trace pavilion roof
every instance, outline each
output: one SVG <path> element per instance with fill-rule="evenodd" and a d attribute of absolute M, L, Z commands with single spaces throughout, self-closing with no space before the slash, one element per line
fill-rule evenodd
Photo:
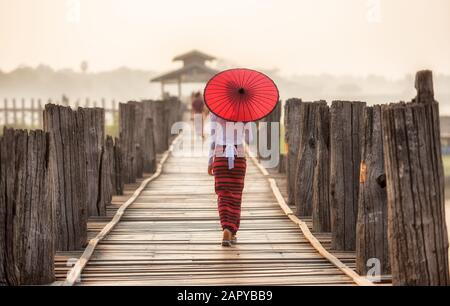
<path fill-rule="evenodd" d="M 198 58 L 203 59 L 207 61 L 215 60 L 216 58 L 212 56 L 206 54 L 197 50 L 193 50 L 191 51 L 177 56 L 172 60 L 175 61 L 183 61 L 187 59 L 194 58 Z"/>
<path fill-rule="evenodd" d="M 209 80 L 213 76 L 219 72 L 219 71 L 206 66 L 199 63 L 192 63 L 181 68 L 161 75 L 155 78 L 151 79 L 151 82 L 166 82 L 164 83 L 178 82 L 179 79 L 183 82 L 205 82 Z"/>

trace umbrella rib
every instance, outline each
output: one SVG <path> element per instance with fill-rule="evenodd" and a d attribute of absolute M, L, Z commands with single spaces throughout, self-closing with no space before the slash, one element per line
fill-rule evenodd
<path fill-rule="evenodd" d="M 266 81 L 267 83 L 267 79 L 265 79 L 264 77 L 256 81 L 252 84 L 252 89 L 259 86 L 260 85 L 265 83 Z"/>
<path fill-rule="evenodd" d="M 251 88 L 252 85 L 253 87 L 253 83 L 256 82 L 259 77 L 263 77 L 259 74 L 255 73 L 251 81 L 248 82 L 247 87 Z"/>
<path fill-rule="evenodd" d="M 258 103 L 262 106 L 261 104 L 263 104 L 266 106 L 263 108 L 272 108 L 275 106 L 273 105 L 268 103 L 268 102 L 260 100 L 259 101 L 255 99 L 253 98 L 255 97 L 251 97 L 255 100 L 252 100 L 255 102 L 255 106 L 259 105 L 258 104 Z M 256 107 L 259 108 L 257 109 L 261 111 L 261 108 L 260 107 Z"/>
<path fill-rule="evenodd" d="M 249 103 L 248 102 L 249 106 L 253 109 L 253 113 L 256 114 L 258 113 L 256 112 L 253 103 L 254 105 L 254 101 L 252 96 L 251 98 L 250 96 Z M 252 120 L 254 120 L 254 117 L 256 116 L 251 116 Z"/>
<path fill-rule="evenodd" d="M 216 104 L 225 100 L 229 99 L 229 96 L 225 96 L 225 95 L 221 98 L 216 100 L 211 103 L 209 103 L 209 107 L 210 106 L 216 105 Z"/>

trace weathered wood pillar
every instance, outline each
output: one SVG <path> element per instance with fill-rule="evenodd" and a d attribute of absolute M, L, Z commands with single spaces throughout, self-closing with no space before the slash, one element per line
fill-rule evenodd
<path fill-rule="evenodd" d="M 110 204 L 113 196 L 115 192 L 114 188 L 115 182 L 116 176 L 115 178 L 114 161 L 114 142 L 112 137 L 108 135 L 106 139 L 102 154 L 101 173 L 101 198 L 102 206 L 106 207 L 106 206 Z"/>
<path fill-rule="evenodd" d="M 318 106 L 315 123 L 315 137 L 316 163 L 314 167 L 314 173 L 312 193 L 312 211 L 313 231 L 318 232 L 331 232 L 331 210 L 329 198 L 330 166 L 330 109 L 328 105 L 322 103 Z"/>
<path fill-rule="evenodd" d="M 278 172 L 282 174 L 286 174 L 287 172 L 287 155 L 283 154 L 280 154 L 279 166 L 278 167 Z"/>
<path fill-rule="evenodd" d="M 153 101 L 151 100 L 145 100 L 141 102 L 142 104 L 144 116 L 144 120 L 150 118 L 152 119 L 153 117 Z"/>
<path fill-rule="evenodd" d="M 318 123 L 317 119 L 320 107 L 322 106 L 326 106 L 326 102 L 322 101 L 318 102 L 302 102 L 299 109 L 299 139 L 296 169 L 294 194 L 297 216 L 312 216 L 312 198 L 313 192 L 314 170 L 317 159 L 317 134 L 318 130 L 316 126 Z"/>
<path fill-rule="evenodd" d="M 361 150 L 361 158 L 357 224 L 356 239 L 356 260 L 357 272 L 361 275 L 366 275 L 368 271 L 373 269 L 371 259 L 379 261 L 378 271 L 380 275 L 386 275 L 390 274 L 390 267 L 389 252 L 387 236 L 387 207 L 386 176 L 384 168 L 383 143 L 381 119 L 381 106 L 377 105 L 375 106 L 366 108 L 364 114 L 364 127 Z"/>
<path fill-rule="evenodd" d="M 84 136 L 83 127 L 79 125 L 79 120 L 77 120 L 77 113 L 69 107 L 65 107 L 49 104 L 45 106 L 44 117 L 44 130 L 49 133 L 50 142 L 49 161 L 50 192 L 53 210 L 53 220 L 55 228 L 55 242 L 56 250 L 61 251 L 69 251 L 81 249 L 87 243 L 87 191 L 86 152 L 84 142 Z"/>
<path fill-rule="evenodd" d="M 142 178 L 144 170 L 144 154 L 143 150 L 145 134 L 146 132 L 145 127 L 144 112 L 143 103 L 132 101 L 127 103 L 135 106 L 135 111 L 136 111 L 134 123 L 134 135 L 135 139 L 134 141 L 136 148 L 136 155 L 135 170 L 135 174 L 136 178 Z"/>
<path fill-rule="evenodd" d="M 331 106 L 330 137 L 330 194 L 332 237 L 332 248 L 336 250 L 354 251 L 356 247 L 356 223 L 358 207 L 359 181 L 361 150 L 361 134 L 363 130 L 363 117 L 364 109 L 366 104 L 362 102 L 354 102 L 334 101 Z"/>
<path fill-rule="evenodd" d="M 2 136 L 0 136 L 0 286 L 4 286 L 8 285 L 6 270 L 6 230 L 7 226 L 6 217 L 6 200 L 4 191 L 6 183 L 5 179 L 6 175 L 5 166 L 3 160 L 6 156 L 4 152 L 3 152 L 6 147 Z"/>
<path fill-rule="evenodd" d="M 154 134 L 153 132 L 154 128 L 153 119 L 147 118 L 145 121 L 145 130 L 143 150 L 144 156 L 144 171 L 147 173 L 154 173 L 156 170 L 156 154 L 154 138 Z"/>
<path fill-rule="evenodd" d="M 48 135 L 42 131 L 36 130 L 29 133 L 22 130 L 5 129 L 3 138 L 0 142 L 0 265 L 0 285 L 39 285 L 48 284 L 54 281 L 54 231 L 52 221 L 52 209 L 48 191 L 48 170 L 47 157 L 49 146 Z"/>
<path fill-rule="evenodd" d="M 287 159 L 287 175 L 288 205 L 295 205 L 295 183 L 296 167 L 298 155 L 298 148 L 300 137 L 299 138 L 300 128 L 300 108 L 302 101 L 299 99 L 290 99 L 286 101 L 285 108 L 285 140 L 287 144 L 288 148 Z"/>
<path fill-rule="evenodd" d="M 123 170 L 122 161 L 123 163 L 122 152 L 120 146 L 120 142 L 118 138 L 115 138 L 114 143 L 114 172 L 115 176 L 114 185 L 114 194 L 117 195 L 123 195 L 124 186 L 123 179 Z"/>
<path fill-rule="evenodd" d="M 101 172 L 102 152 L 105 141 L 105 114 L 104 109 L 98 108 L 79 108 L 77 114 L 78 122 L 83 134 L 83 139 L 85 147 L 86 165 L 87 175 L 86 179 L 87 187 L 87 198 L 88 216 L 106 216 L 106 208 L 101 198 Z"/>
<path fill-rule="evenodd" d="M 119 134 L 120 144 L 122 159 L 122 180 L 124 184 L 135 183 L 136 181 L 135 169 L 136 157 L 135 130 L 135 123 L 136 109 L 135 105 L 130 104 L 126 104 L 120 103 L 119 108 Z"/>
<path fill-rule="evenodd" d="M 439 104 L 434 100 L 432 84 L 432 73 L 428 71 L 423 71 L 418 73 L 416 80 L 417 96 L 412 103 L 401 103 L 382 106 L 382 121 L 384 137 L 384 150 L 387 185 L 388 207 L 388 237 L 391 256 L 390 255 L 393 285 L 450 285 L 448 257 L 448 241 L 445 217 L 444 177 L 441 151 L 439 117 Z"/>
<path fill-rule="evenodd" d="M 168 149 L 169 145 L 169 137 L 168 132 L 169 128 L 168 119 L 169 121 L 168 114 L 168 110 L 165 104 L 165 101 L 154 101 L 153 108 L 154 132 L 155 147 L 158 154 L 164 153 Z"/>

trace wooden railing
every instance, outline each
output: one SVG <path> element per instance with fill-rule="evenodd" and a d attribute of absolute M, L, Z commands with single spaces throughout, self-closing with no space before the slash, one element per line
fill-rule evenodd
<path fill-rule="evenodd" d="M 356 251 L 357 272 L 363 275 L 378 276 L 392 275 L 393 285 L 449 285 L 448 240 L 445 219 L 444 177 L 441 152 L 438 103 L 434 99 L 432 75 L 431 71 L 420 71 L 416 78 L 417 97 L 411 102 L 368 107 L 362 102 L 334 101 L 329 108 L 325 102 L 304 102 L 299 99 L 288 100 L 285 107 L 286 139 L 289 147 L 287 158 L 288 202 L 295 207 L 299 218 L 312 216 L 313 228 L 316 232 L 332 232 L 331 248 L 338 251 Z"/>
<path fill-rule="evenodd" d="M 54 279 L 54 259 L 55 251 L 73 251 L 83 249 L 87 243 L 87 221 L 89 217 L 106 216 L 106 207 L 111 201 L 112 196 L 123 194 L 123 184 L 135 182 L 137 177 L 142 177 L 144 169 L 148 173 L 155 172 L 156 154 L 166 149 L 169 142 L 171 125 L 180 118 L 180 102 L 175 99 L 165 101 L 129 102 L 120 106 L 120 134 L 118 139 L 105 134 L 105 110 L 101 108 L 79 108 L 75 110 L 68 106 L 49 104 L 45 105 L 43 112 L 43 130 L 28 131 L 5 128 L 0 141 L 0 284 L 9 285 L 50 284 Z M 157 139 L 160 147 L 154 146 Z"/>
<path fill-rule="evenodd" d="M 89 108 L 94 107 L 102 108 L 105 113 L 105 120 L 107 125 L 112 125 L 118 113 L 118 103 L 115 99 L 109 100 L 103 99 L 91 99 L 89 98 L 72 100 L 65 98 L 59 100 L 53 99 L 29 98 L 4 98 L 0 100 L 0 125 L 14 127 L 18 126 L 23 127 L 25 126 L 30 127 L 43 128 L 42 113 L 46 104 L 54 104 L 66 106 L 70 106 L 75 109 L 79 107 Z"/>

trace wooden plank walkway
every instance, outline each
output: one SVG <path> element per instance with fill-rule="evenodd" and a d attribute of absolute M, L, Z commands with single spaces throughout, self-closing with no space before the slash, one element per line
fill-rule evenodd
<path fill-rule="evenodd" d="M 353 280 L 316 252 L 297 226 L 282 211 L 267 180 L 249 158 L 243 204 L 241 229 L 238 235 L 239 244 L 231 248 L 220 247 L 221 233 L 212 178 L 206 174 L 206 157 L 180 157 L 170 156 L 164 166 L 162 174 L 148 185 L 137 199 L 126 211 L 120 222 L 99 244 L 84 270 L 79 285 L 354 285 Z M 91 237 L 110 219 L 117 209 L 118 202 L 108 209 L 109 218 L 90 223 Z M 63 262 L 70 256 L 80 257 L 76 252 L 57 256 L 57 271 L 61 281 L 67 270 Z M 349 261 L 354 261 L 343 254 L 343 258 Z"/>

